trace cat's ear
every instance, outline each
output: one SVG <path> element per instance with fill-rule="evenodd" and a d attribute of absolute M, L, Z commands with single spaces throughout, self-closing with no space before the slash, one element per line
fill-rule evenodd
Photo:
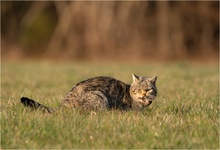
<path fill-rule="evenodd" d="M 157 76 L 152 76 L 154 77 L 150 78 L 150 81 L 154 83 L 156 82 L 157 78 Z"/>
<path fill-rule="evenodd" d="M 132 73 L 133 83 L 139 81 L 139 79 L 140 77 Z"/>

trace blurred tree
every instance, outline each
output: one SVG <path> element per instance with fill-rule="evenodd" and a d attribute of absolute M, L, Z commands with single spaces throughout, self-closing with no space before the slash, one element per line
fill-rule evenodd
<path fill-rule="evenodd" d="M 31 2 L 3 1 L 1 4 L 1 18 L 2 22 L 1 26 L 2 52 L 2 57 L 10 56 L 10 54 L 20 52 L 19 57 L 35 57 L 80 59 L 116 59 L 120 60 L 124 59 L 128 60 L 171 59 L 203 57 L 211 56 L 217 58 L 219 53 L 219 1 L 191 1 L 187 2 L 165 1 L 158 1 L 120 2 L 116 1 L 110 2 L 90 2 L 68 1 L 53 1 L 47 2 L 35 1 Z"/>

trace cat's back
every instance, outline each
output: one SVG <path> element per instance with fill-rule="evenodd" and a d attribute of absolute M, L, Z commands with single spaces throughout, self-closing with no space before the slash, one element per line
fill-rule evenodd
<path fill-rule="evenodd" d="M 101 76 L 97 77 L 96 77 L 85 80 L 78 83 L 72 88 L 70 92 L 67 93 L 62 104 L 64 106 L 69 107 L 94 107 L 98 106 L 102 108 L 113 107 L 117 107 L 121 105 L 121 101 L 128 91 L 130 86 L 116 79 L 110 77 Z"/>
<path fill-rule="evenodd" d="M 97 77 L 91 78 L 80 82 L 75 85 L 72 89 L 73 90 L 79 90 L 83 92 L 84 90 L 84 92 L 91 91 L 103 91 L 101 92 L 107 91 L 111 92 L 111 90 L 114 90 L 119 89 L 125 86 L 126 86 L 126 84 L 116 79 L 109 77 L 103 76 L 99 76 Z"/>

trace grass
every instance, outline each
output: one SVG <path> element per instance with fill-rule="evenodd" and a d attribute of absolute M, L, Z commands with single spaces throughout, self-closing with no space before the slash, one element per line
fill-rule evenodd
<path fill-rule="evenodd" d="M 118 65 L 114 64 L 105 64 L 43 63 L 32 62 L 24 63 L 15 63 L 3 62 L 1 68 L 1 96 L 0 109 L 1 115 L 1 149 L 16 148 L 22 149 L 31 148 L 35 149 L 42 148 L 53 148 L 57 149 L 64 148 L 108 148 L 112 149 L 119 148 L 131 148 L 135 149 L 144 148 L 173 148 L 177 149 L 184 148 L 194 148 L 219 149 L 219 79 L 218 64 L 190 64 L 186 63 L 146 64 L 137 65 L 123 64 Z M 21 96 L 26 96 L 34 99 L 48 106 L 53 107 L 57 106 L 62 99 L 75 83 L 87 78 L 100 75 L 105 75 L 114 77 L 127 83 L 132 83 L 131 73 L 135 73 L 138 75 L 158 76 L 157 86 L 158 88 L 158 97 L 146 110 L 137 112 L 133 111 L 122 112 L 118 111 L 95 112 L 83 112 L 76 110 L 63 110 L 56 114 L 49 114 L 38 111 L 32 111 L 22 106 L 19 100 Z"/>

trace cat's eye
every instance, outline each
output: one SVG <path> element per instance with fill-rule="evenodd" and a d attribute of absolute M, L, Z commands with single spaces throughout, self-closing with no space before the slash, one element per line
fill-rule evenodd
<path fill-rule="evenodd" d="M 136 93 L 136 89 L 135 89 L 131 91 L 134 93 Z"/>
<path fill-rule="evenodd" d="M 143 93 L 145 91 L 140 89 L 136 91 L 139 93 Z"/>
<path fill-rule="evenodd" d="M 139 89 L 135 89 L 134 91 L 133 89 L 133 93 L 138 94 L 136 93 L 141 93 L 143 91 Z"/>

